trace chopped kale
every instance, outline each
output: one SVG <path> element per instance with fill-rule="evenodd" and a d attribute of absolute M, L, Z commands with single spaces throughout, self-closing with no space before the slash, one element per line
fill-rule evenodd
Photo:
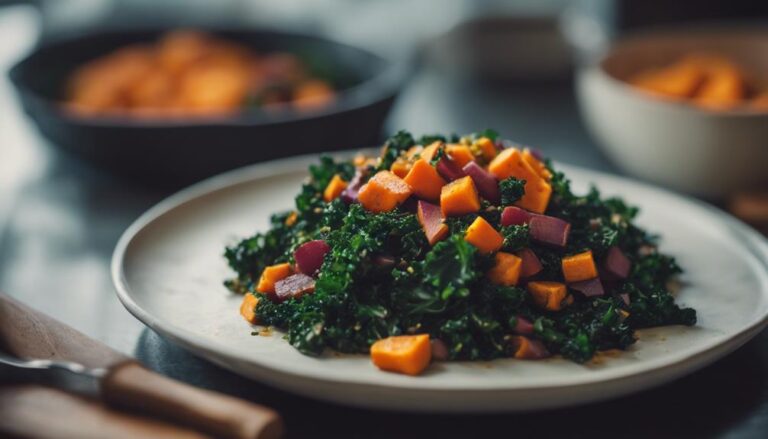
<path fill-rule="evenodd" d="M 385 213 L 371 213 L 358 203 L 348 204 L 340 199 L 325 203 L 322 193 L 336 173 L 348 182 L 355 173 L 354 165 L 324 157 L 310 168 L 310 176 L 295 199 L 296 211 L 273 215 L 270 228 L 225 249 L 225 257 L 237 276 L 225 282 L 230 289 L 238 293 L 252 292 L 264 267 L 281 262 L 293 262 L 294 249 L 308 241 L 321 238 L 331 247 L 316 278 L 315 292 L 279 303 L 260 299 L 256 311 L 260 323 L 285 329 L 287 341 L 304 354 L 321 355 L 326 349 L 354 353 L 368 352 L 372 342 L 397 334 L 427 333 L 447 344 L 449 359 L 472 360 L 510 356 L 510 338 L 520 315 L 534 323 L 534 336 L 551 352 L 580 363 L 589 361 L 598 350 L 628 348 L 635 340 L 634 329 L 673 324 L 693 325 L 696 321 L 696 311 L 678 306 L 666 284 L 682 271 L 673 258 L 656 251 L 656 238 L 633 224 L 637 209 L 616 198 L 602 198 L 594 187 L 584 195 L 573 195 L 568 179 L 548 162 L 553 192 L 545 214 L 564 219 L 572 225 L 566 248 L 547 247 L 531 240 L 528 225 L 500 227 L 501 209 L 523 198 L 525 181 L 511 178 L 500 181 L 502 200 L 500 207 L 483 200 L 479 212 L 444 219 L 450 233 L 433 247 L 428 242 L 416 215 L 404 206 Z M 467 228 L 479 215 L 496 227 L 504 238 L 502 251 L 513 253 L 528 247 L 538 256 L 543 268 L 534 279 L 564 283 L 561 258 L 590 248 L 599 264 L 608 248 L 617 245 L 633 264 L 628 279 L 605 281 L 606 295 L 589 298 L 570 290 L 573 302 L 558 311 L 543 310 L 534 303 L 525 288 L 490 284 L 485 275 L 494 265 L 494 254 L 483 254 L 463 238 Z M 387 169 L 413 145 L 426 145 L 435 141 L 456 142 L 486 137 L 497 140 L 497 133 L 487 130 L 461 139 L 457 136 L 424 136 L 415 141 L 411 134 L 402 130 L 387 140 L 375 170 Z"/>

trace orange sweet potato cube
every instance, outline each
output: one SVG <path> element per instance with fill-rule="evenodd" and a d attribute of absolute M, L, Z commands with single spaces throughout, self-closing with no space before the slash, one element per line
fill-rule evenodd
<path fill-rule="evenodd" d="M 489 162 L 495 158 L 497 154 L 497 149 L 493 141 L 486 137 L 482 137 L 474 142 L 474 146 L 478 151 L 480 155 L 485 162 Z"/>
<path fill-rule="evenodd" d="M 421 159 L 416 161 L 404 179 L 404 180 L 411 188 L 414 194 L 420 198 L 427 200 L 434 201 L 439 200 L 442 188 L 447 182 L 441 177 L 435 168 L 427 160 Z"/>
<path fill-rule="evenodd" d="M 476 188 L 473 181 L 469 176 L 465 176 L 450 183 L 442 187 L 440 198 L 440 204 L 444 217 L 453 216 L 459 216 L 479 211 L 480 207 L 480 199 Z"/>
<path fill-rule="evenodd" d="M 462 168 L 468 163 L 476 159 L 471 150 L 468 146 L 460 144 L 450 144 L 446 146 L 446 152 L 450 157 L 452 161 Z"/>
<path fill-rule="evenodd" d="M 380 171 L 369 180 L 366 184 L 362 186 L 358 194 L 358 200 L 364 208 L 375 213 L 387 212 L 392 210 L 407 199 L 412 193 L 411 187 L 401 178 L 389 171 Z"/>
<path fill-rule="evenodd" d="M 289 276 L 293 272 L 289 263 L 282 263 L 274 265 L 265 268 L 257 284 L 256 290 L 262 293 L 273 294 L 275 293 L 275 283 Z"/>
<path fill-rule="evenodd" d="M 498 252 L 495 256 L 495 263 L 492 269 L 487 274 L 488 277 L 494 284 L 506 286 L 512 286 L 517 285 L 520 277 L 522 265 L 522 259 L 515 255 L 504 252 Z"/>
<path fill-rule="evenodd" d="M 593 255 L 591 251 L 586 251 L 581 253 L 563 258 L 561 262 L 563 274 L 566 282 L 577 282 L 595 278 L 598 274 L 594 260 Z"/>
<path fill-rule="evenodd" d="M 552 189 L 550 184 L 546 180 L 539 176 L 538 172 L 524 159 L 522 153 L 516 148 L 507 148 L 497 155 L 489 165 L 488 170 L 499 180 L 503 180 L 510 177 L 514 177 L 526 181 L 525 186 L 525 193 L 523 197 L 514 204 L 517 206 L 536 213 L 543 213 L 546 209 L 551 195 Z"/>
<path fill-rule="evenodd" d="M 567 289 L 565 284 L 557 282 L 543 281 L 535 281 L 527 283 L 527 289 L 531 296 L 535 304 L 541 308 L 553 311 L 561 310 L 564 302 L 568 303 L 567 297 Z"/>
<path fill-rule="evenodd" d="M 504 239 L 502 235 L 491 226 L 486 220 L 479 216 L 478 216 L 472 224 L 467 228 L 465 235 L 465 240 L 479 249 L 481 253 L 491 253 L 498 250 L 502 247 Z"/>
<path fill-rule="evenodd" d="M 331 180 L 324 190 L 323 197 L 325 202 L 330 202 L 340 196 L 342 192 L 346 189 L 348 183 L 342 179 L 340 175 L 336 174 Z"/>
<path fill-rule="evenodd" d="M 243 318 L 250 323 L 254 325 L 257 321 L 257 318 L 255 310 L 258 304 L 259 300 L 256 296 L 250 293 L 246 293 L 243 298 L 240 308 L 240 313 Z"/>
<path fill-rule="evenodd" d="M 431 360 L 431 348 L 429 334 L 420 334 L 418 335 L 409 335 L 393 336 L 376 341 L 371 347 L 370 353 L 372 362 L 379 368 L 383 370 L 411 375 L 418 375 L 428 366 Z"/>

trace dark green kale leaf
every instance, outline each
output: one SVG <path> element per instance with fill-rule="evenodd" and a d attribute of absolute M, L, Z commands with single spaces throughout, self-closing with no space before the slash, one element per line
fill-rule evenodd
<path fill-rule="evenodd" d="M 501 195 L 501 206 L 508 206 L 522 198 L 525 192 L 525 185 L 526 181 L 514 177 L 510 177 L 503 180 L 499 183 Z"/>
<path fill-rule="evenodd" d="M 378 171 L 385 170 L 389 170 L 397 158 L 404 152 L 416 144 L 416 142 L 411 134 L 408 131 L 402 130 L 396 133 L 385 142 L 382 155 L 379 163 L 376 169 Z"/>
<path fill-rule="evenodd" d="M 529 229 L 528 225 L 513 225 L 509 226 L 505 226 L 501 228 L 501 233 L 504 238 L 503 250 L 507 252 L 514 252 L 530 246 L 530 240 Z"/>

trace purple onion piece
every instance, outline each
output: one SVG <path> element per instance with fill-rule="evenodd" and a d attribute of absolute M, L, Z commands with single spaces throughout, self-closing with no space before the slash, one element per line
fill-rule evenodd
<path fill-rule="evenodd" d="M 443 222 L 442 212 L 440 207 L 434 204 L 419 199 L 417 206 L 417 217 L 422 226 L 428 241 L 432 244 L 437 238 L 439 233 L 441 233 Z"/>
<path fill-rule="evenodd" d="M 448 346 L 442 340 L 438 339 L 433 339 L 430 341 L 431 347 L 431 355 L 433 360 L 442 361 L 448 360 L 449 356 Z"/>
<path fill-rule="evenodd" d="M 466 176 L 465 172 L 454 162 L 449 159 L 445 157 L 441 157 L 437 163 L 436 169 L 441 176 L 448 181 L 452 181 Z"/>
<path fill-rule="evenodd" d="M 325 255 L 330 251 L 330 247 L 324 240 L 315 240 L 304 243 L 295 250 L 294 255 L 297 271 L 306 275 L 312 276 L 321 268 Z"/>
<path fill-rule="evenodd" d="M 494 204 L 498 204 L 500 201 L 500 194 L 499 183 L 495 177 L 484 169 L 475 161 L 471 161 L 465 165 L 462 169 L 465 174 L 470 176 L 482 197 Z"/>
<path fill-rule="evenodd" d="M 275 294 L 278 302 L 282 302 L 291 298 L 298 298 L 306 294 L 314 292 L 315 286 L 315 280 L 311 277 L 301 273 L 297 273 L 275 283 Z"/>
<path fill-rule="evenodd" d="M 571 227 L 569 223 L 561 219 L 544 215 L 533 215 L 529 221 L 530 235 L 532 239 L 540 243 L 557 247 L 565 247 Z"/>
<path fill-rule="evenodd" d="M 594 278 L 588 280 L 570 283 L 568 286 L 573 289 L 579 292 L 588 297 L 603 296 L 605 292 L 601 282 L 599 278 Z"/>
<path fill-rule="evenodd" d="M 513 330 L 514 333 L 522 335 L 530 335 L 534 333 L 534 328 L 533 323 L 529 320 L 523 317 L 518 315 L 516 318 L 516 324 Z"/>
<path fill-rule="evenodd" d="M 522 259 L 520 276 L 523 278 L 529 278 L 539 273 L 543 268 L 542 264 L 536 254 L 530 249 L 527 248 L 517 252 L 517 256 Z"/>
<path fill-rule="evenodd" d="M 624 279 L 629 275 L 631 267 L 631 262 L 617 246 L 613 246 L 608 249 L 603 266 L 605 272 L 618 279 Z"/>
<path fill-rule="evenodd" d="M 359 190 L 364 184 L 367 176 L 367 172 L 360 168 L 358 168 L 355 173 L 355 174 L 350 182 L 341 194 L 341 198 L 345 203 L 350 204 L 357 202 Z"/>
<path fill-rule="evenodd" d="M 525 210 L 515 206 L 508 206 L 502 211 L 501 220 L 502 226 L 521 225 L 526 223 L 531 219 L 531 214 L 526 211 Z"/>

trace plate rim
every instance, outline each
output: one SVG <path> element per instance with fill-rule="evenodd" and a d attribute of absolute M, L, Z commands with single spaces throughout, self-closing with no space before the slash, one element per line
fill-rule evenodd
<path fill-rule="evenodd" d="M 229 171 L 198 182 L 163 199 L 141 215 L 127 228 L 118 241 L 112 256 L 111 273 L 118 298 L 128 311 L 148 327 L 196 354 L 236 372 L 241 375 L 245 373 L 211 357 L 218 356 L 233 361 L 247 362 L 248 366 L 261 372 L 258 377 L 248 373 L 249 378 L 267 382 L 283 388 L 292 387 L 278 379 L 271 379 L 266 373 L 316 382 L 347 385 L 370 389 L 385 389 L 406 392 L 426 392 L 443 394 L 450 392 L 510 392 L 540 390 L 570 389 L 631 379 L 656 381 L 653 385 L 658 385 L 699 369 L 734 351 L 768 326 L 768 308 L 752 322 L 737 332 L 728 335 L 726 339 L 694 352 L 679 354 L 667 359 L 662 365 L 653 364 L 644 370 L 625 372 L 615 376 L 584 380 L 572 383 L 538 384 L 496 388 L 473 385 L 439 387 L 412 385 L 420 381 L 408 381 L 410 385 L 328 377 L 276 369 L 268 365 L 242 359 L 234 350 L 201 338 L 188 330 L 171 323 L 166 323 L 138 305 L 131 296 L 131 290 L 126 281 L 123 268 L 126 251 L 133 240 L 142 230 L 167 212 L 203 196 L 257 179 L 274 177 L 289 172 L 298 172 L 318 158 L 320 154 L 309 154 L 255 164 Z M 591 169 L 558 163 L 566 172 L 572 169 L 602 178 L 625 180 L 644 189 L 660 192 L 675 199 L 704 210 L 728 229 L 764 268 L 768 268 L 768 240 L 753 229 L 730 215 L 704 202 L 667 189 L 630 178 Z M 606 399 L 638 390 L 630 389 L 592 398 L 588 400 Z M 288 390 L 315 396 L 311 391 L 304 392 L 294 387 Z M 762 299 L 768 301 L 768 289 L 762 289 Z M 329 153 L 335 157 L 352 155 L 353 153 Z M 666 375 L 660 373 L 669 370 L 676 370 Z M 328 398 L 339 402 L 344 399 Z M 569 404 L 554 404 L 549 406 L 560 406 Z M 509 411 L 502 407 L 499 411 Z"/>

